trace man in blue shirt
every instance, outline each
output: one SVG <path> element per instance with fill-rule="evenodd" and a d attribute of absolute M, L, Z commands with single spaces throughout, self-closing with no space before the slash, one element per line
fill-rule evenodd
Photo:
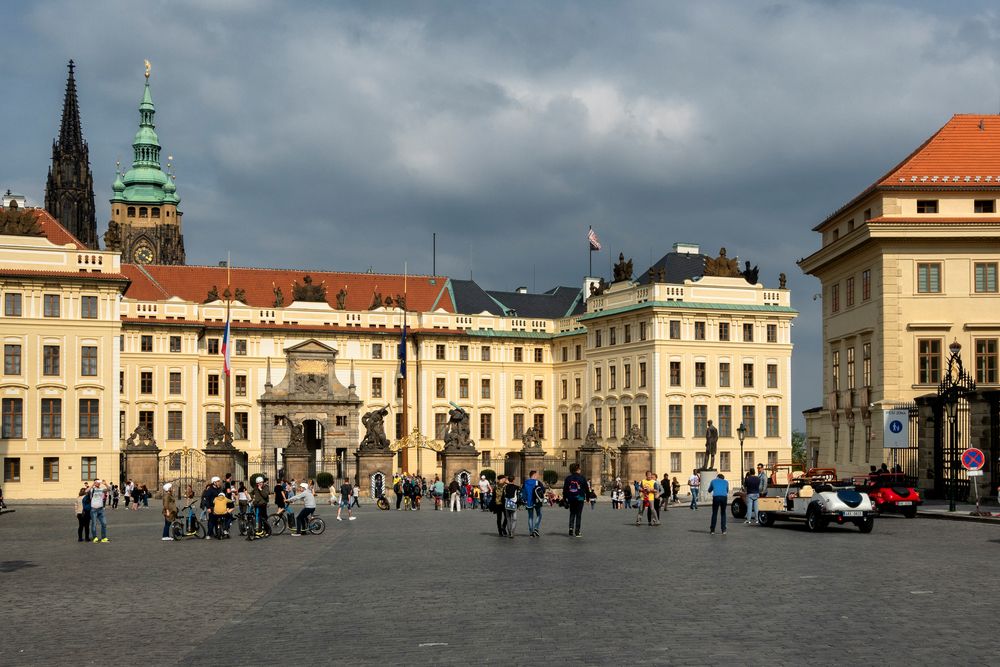
<path fill-rule="evenodd" d="M 541 519 L 542 505 L 544 497 L 544 486 L 541 481 L 537 479 L 537 471 L 533 470 L 529 472 L 529 477 L 525 482 L 522 488 L 522 492 L 523 500 L 528 512 L 528 519 L 529 535 L 532 537 L 539 537 Z"/>
<path fill-rule="evenodd" d="M 721 530 L 724 536 L 727 531 L 727 520 L 726 513 L 728 501 L 729 489 L 729 483 L 725 479 L 723 474 L 719 473 L 716 479 L 712 480 L 709 486 L 708 491 L 712 498 L 712 514 L 710 528 L 710 534 L 714 535 L 716 526 L 717 514 L 721 514 Z"/>

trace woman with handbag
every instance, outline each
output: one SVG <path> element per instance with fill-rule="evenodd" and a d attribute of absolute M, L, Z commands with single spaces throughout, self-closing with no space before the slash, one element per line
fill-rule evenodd
<path fill-rule="evenodd" d="M 520 497 L 520 488 L 515 482 L 515 477 L 511 475 L 508 479 L 503 492 L 503 511 L 505 512 L 506 536 L 514 539 L 517 520 L 517 510 Z"/>

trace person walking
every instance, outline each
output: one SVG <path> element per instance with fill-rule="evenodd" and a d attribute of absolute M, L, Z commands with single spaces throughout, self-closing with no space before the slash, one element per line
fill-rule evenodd
<path fill-rule="evenodd" d="M 397 511 L 401 509 L 401 505 L 403 498 L 403 481 L 401 476 L 397 474 L 394 478 L 392 490 L 395 496 L 395 508 Z"/>
<path fill-rule="evenodd" d="M 517 517 L 517 510 L 520 500 L 521 488 L 515 483 L 516 479 L 514 476 L 510 476 L 504 489 L 503 500 L 503 507 L 505 514 L 506 535 L 510 538 L 514 538 L 516 529 Z"/>
<path fill-rule="evenodd" d="M 171 523 L 177 518 L 177 511 L 176 502 L 171 491 L 173 484 L 168 482 L 163 485 L 163 499 L 162 497 L 164 523 L 162 541 L 173 541 L 173 537 L 170 534 Z"/>
<path fill-rule="evenodd" d="M 714 535 L 715 533 L 717 514 L 721 514 L 721 531 L 724 536 L 727 532 L 727 510 L 729 490 L 729 482 L 725 478 L 723 474 L 719 473 L 716 478 L 711 481 L 709 485 L 708 491 L 712 498 L 712 512 L 710 528 L 710 534 Z"/>
<path fill-rule="evenodd" d="M 673 503 L 678 503 L 679 501 L 680 482 L 676 476 L 674 476 L 671 485 L 672 495 L 672 499 Z"/>
<path fill-rule="evenodd" d="M 689 479 L 689 485 L 691 493 L 691 497 L 690 510 L 698 510 L 698 497 L 700 492 L 701 478 L 697 469 L 694 469 Z"/>
<path fill-rule="evenodd" d="M 639 525 L 644 509 L 647 517 L 647 522 L 649 526 L 659 525 L 659 518 L 656 506 L 657 500 L 657 495 L 656 488 L 658 484 L 655 475 L 652 471 L 646 471 L 645 478 L 640 485 L 640 490 L 641 498 L 639 506 L 639 511 L 636 518 L 636 525 Z"/>
<path fill-rule="evenodd" d="M 759 489 L 759 476 L 752 470 L 748 470 L 743 482 L 746 499 L 747 510 L 745 524 L 749 525 L 753 525 L 757 524 Z"/>
<path fill-rule="evenodd" d="M 82 487 L 74 504 L 74 509 L 78 522 L 78 542 L 89 541 L 90 539 L 91 501 L 86 487 Z"/>
<path fill-rule="evenodd" d="M 107 490 L 101 479 L 95 480 L 90 492 L 91 516 L 91 528 L 90 533 L 92 542 L 96 543 L 99 541 L 103 543 L 109 542 L 107 535 L 107 528 L 105 514 L 105 507 L 108 496 Z M 97 525 L 100 524 L 101 532 L 101 537 L 97 538 Z"/>
<path fill-rule="evenodd" d="M 493 510 L 496 514 L 497 527 L 499 536 L 503 538 L 506 534 L 506 514 L 504 504 L 504 492 L 507 482 L 506 476 L 501 474 L 497 477 L 494 492 Z"/>
<path fill-rule="evenodd" d="M 570 465 L 570 474 L 564 481 L 562 496 L 568 502 L 570 514 L 569 519 L 569 536 L 581 538 L 581 530 L 582 514 L 586 501 L 587 487 L 587 481 L 580 473 L 581 466 L 578 462 Z"/>
<path fill-rule="evenodd" d="M 113 510 L 117 509 L 119 503 L 120 495 L 120 486 L 113 484 L 111 485 L 112 505 Z"/>
<path fill-rule="evenodd" d="M 623 487 L 622 496 L 625 508 L 630 509 L 632 508 L 632 486 L 626 483 Z"/>
<path fill-rule="evenodd" d="M 461 511 L 461 491 L 459 482 L 454 478 L 450 483 L 448 488 L 449 494 L 449 504 L 451 512 Z"/>
<path fill-rule="evenodd" d="M 360 509 L 359 498 L 360 493 L 360 489 L 358 484 L 354 484 L 352 488 L 351 504 L 351 508 L 356 507 Z"/>
<path fill-rule="evenodd" d="M 664 511 L 669 511 L 669 506 L 671 495 L 671 482 L 669 474 L 665 473 L 660 483 L 660 488 L 658 489 L 659 497 L 659 503 L 657 509 L 658 517 L 661 510 Z"/>
<path fill-rule="evenodd" d="M 441 510 L 443 505 L 443 500 L 445 489 L 443 483 L 437 475 L 434 480 L 431 486 L 431 495 L 433 499 L 435 512 Z"/>
<path fill-rule="evenodd" d="M 129 509 L 133 487 L 133 483 L 131 479 L 128 479 L 125 485 L 122 489 L 122 493 L 124 497 L 124 507 L 126 510 Z"/>
<path fill-rule="evenodd" d="M 538 479 L 538 474 L 536 470 L 531 470 L 528 478 L 524 483 L 522 495 L 523 497 L 523 503 L 527 509 L 528 517 L 529 536 L 534 537 L 539 537 L 541 518 L 545 495 L 545 487 L 541 480 Z"/>
<path fill-rule="evenodd" d="M 340 490 L 341 497 L 336 519 L 342 522 L 341 514 L 342 510 L 346 510 L 349 522 L 356 519 L 352 516 L 351 499 L 353 492 L 353 486 L 347 478 L 343 478 Z M 299 519 L 304 518 L 300 512 Z M 315 502 L 313 502 L 313 510 L 315 510 Z M 294 497 L 297 498 L 303 494 L 300 494 Z M 307 490 L 309 485 L 305 485 Z M 308 504 L 305 506 L 308 508 Z"/>
<path fill-rule="evenodd" d="M 480 507 L 482 512 L 488 512 L 490 507 L 491 501 L 492 487 L 485 475 L 481 475 L 478 485 L 480 492 Z"/>

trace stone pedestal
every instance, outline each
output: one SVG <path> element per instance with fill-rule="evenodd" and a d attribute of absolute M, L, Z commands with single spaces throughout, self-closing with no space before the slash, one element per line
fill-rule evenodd
<path fill-rule="evenodd" d="M 285 476 L 288 479 L 306 480 L 309 476 L 309 468 L 310 454 L 308 450 L 298 451 L 290 451 L 286 450 L 283 457 Z"/>
<path fill-rule="evenodd" d="M 521 477 L 518 481 L 518 485 L 523 485 L 524 480 L 528 479 L 528 475 L 532 470 L 536 470 L 538 474 L 538 478 L 542 480 L 544 460 L 544 452 L 540 450 L 526 450 L 521 452 Z"/>
<path fill-rule="evenodd" d="M 581 474 L 587 479 L 596 480 L 596 485 L 600 485 L 601 474 L 603 462 L 604 454 L 603 450 L 599 448 L 596 449 L 582 448 L 578 451 L 578 461 L 581 466 Z"/>
<path fill-rule="evenodd" d="M 475 449 L 471 449 L 470 451 L 454 452 L 445 451 L 441 453 L 442 463 L 442 479 L 446 487 L 458 474 L 464 470 L 469 472 L 470 479 L 474 480 L 478 479 L 479 463 L 479 456 Z"/>
<path fill-rule="evenodd" d="M 156 493 L 160 490 L 158 448 L 154 447 L 144 447 L 140 449 L 126 449 L 126 468 L 125 473 L 126 479 L 130 479 L 137 485 L 145 484 L 152 493 Z"/>
<path fill-rule="evenodd" d="M 387 482 L 384 493 L 391 491 L 391 484 L 394 456 L 392 452 L 386 451 L 357 451 L 357 467 L 358 483 L 361 496 L 368 497 L 372 496 L 371 487 L 371 478 L 376 473 L 382 473 Z"/>
<path fill-rule="evenodd" d="M 701 478 L 701 483 L 699 499 L 699 503 L 707 503 L 710 507 L 712 497 L 708 490 L 711 483 L 718 476 L 718 470 L 714 469 L 703 469 L 698 472 Z M 730 487 L 732 491 L 733 487 L 731 483 Z"/>
<path fill-rule="evenodd" d="M 648 447 L 637 448 L 633 447 L 628 447 L 623 445 L 620 449 L 620 466 L 622 482 L 630 484 L 634 481 L 640 481 L 644 480 L 646 471 L 653 469 L 653 449 Z"/>
<path fill-rule="evenodd" d="M 237 467 L 237 457 L 242 457 L 242 452 L 232 447 L 208 447 L 204 450 L 205 458 L 205 474 L 207 479 L 210 479 L 214 476 L 224 479 L 227 473 L 235 474 Z"/>

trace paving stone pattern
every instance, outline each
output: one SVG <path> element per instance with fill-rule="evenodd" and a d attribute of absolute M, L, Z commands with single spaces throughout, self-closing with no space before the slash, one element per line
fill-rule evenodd
<path fill-rule="evenodd" d="M 157 509 L 109 512 L 110 544 L 77 543 L 72 508 L 26 506 L 0 518 L 0 665 L 145 665 L 342 664 L 750 664 L 773 665 L 835 664 L 999 664 L 996 592 L 1000 586 L 1000 529 L 992 525 L 883 517 L 869 536 L 850 527 L 809 535 L 799 523 L 756 529 L 732 521 L 728 536 L 707 534 L 709 511 L 677 507 L 664 515 L 663 527 L 633 526 L 634 514 L 601 505 L 585 512 L 582 539 L 570 539 L 564 531 L 568 513 L 557 508 L 546 509 L 541 539 L 497 537 L 494 516 L 477 512 L 380 512 L 366 506 L 354 522 L 335 522 L 332 510 L 320 508 L 330 526 L 324 536 L 262 540 L 161 542 Z M 526 513 L 520 512 L 519 527 L 526 531 Z"/>

